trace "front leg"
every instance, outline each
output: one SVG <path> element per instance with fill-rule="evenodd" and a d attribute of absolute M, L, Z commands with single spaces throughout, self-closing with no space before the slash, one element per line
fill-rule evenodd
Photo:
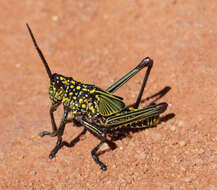
<path fill-rule="evenodd" d="M 64 108 L 64 115 L 61 121 L 60 127 L 59 128 L 56 133 L 57 133 L 57 137 L 58 137 L 56 144 L 56 145 L 50 153 L 49 156 L 50 159 L 54 158 L 59 149 L 62 147 L 62 136 L 64 132 L 66 120 L 67 120 L 68 112 L 69 112 L 68 110 Z"/>
<path fill-rule="evenodd" d="M 57 134 L 57 129 L 54 117 L 54 113 L 59 105 L 60 104 L 54 104 L 56 105 L 52 104 L 50 108 L 50 112 L 49 110 L 50 114 L 51 121 L 52 127 L 52 132 L 46 131 L 41 132 L 39 135 L 42 137 L 46 135 L 48 135 L 52 137 L 56 136 Z"/>

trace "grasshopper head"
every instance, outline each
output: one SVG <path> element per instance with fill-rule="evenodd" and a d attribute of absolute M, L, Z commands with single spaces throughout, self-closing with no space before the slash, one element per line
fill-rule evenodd
<path fill-rule="evenodd" d="M 65 76 L 58 74 L 57 75 L 56 73 L 52 75 L 50 82 L 49 92 L 50 98 L 51 100 L 62 101 L 63 98 L 68 84 L 69 84 L 69 80 Z"/>

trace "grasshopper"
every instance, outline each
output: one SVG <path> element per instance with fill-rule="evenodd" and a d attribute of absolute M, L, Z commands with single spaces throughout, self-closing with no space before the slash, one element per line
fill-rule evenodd
<path fill-rule="evenodd" d="M 44 65 L 50 80 L 49 95 L 50 100 L 51 100 L 50 115 L 52 127 L 52 132 L 44 131 L 40 133 L 41 137 L 48 135 L 52 137 L 57 136 L 57 141 L 55 146 L 49 155 L 50 159 L 54 158 L 56 153 L 62 146 L 62 138 L 68 114 L 70 113 L 74 121 L 75 121 L 84 127 L 83 134 L 88 130 L 89 131 L 99 138 L 100 142 L 96 147 L 92 149 L 91 154 L 94 161 L 99 165 L 101 169 L 105 171 L 107 167 L 98 157 L 96 153 L 104 143 L 112 142 L 112 137 L 115 137 L 122 129 L 137 128 L 143 128 L 155 126 L 160 122 L 160 114 L 164 112 L 167 107 L 167 103 L 154 104 L 144 108 L 138 109 L 146 83 L 153 65 L 153 60 L 148 57 L 144 58 L 137 66 L 108 88 L 104 90 L 92 84 L 88 84 L 77 81 L 71 77 L 67 77 L 56 73 L 52 73 L 45 58 L 42 53 L 28 24 L 26 24 L 34 45 Z M 114 93 L 141 70 L 146 67 L 147 67 L 146 73 L 136 101 L 133 106 L 126 107 L 122 97 L 114 95 Z M 54 113 L 60 104 L 63 104 L 64 112 L 61 122 L 58 128 L 57 128 L 54 117 Z M 107 136 L 111 137 L 111 140 L 108 140 Z"/>

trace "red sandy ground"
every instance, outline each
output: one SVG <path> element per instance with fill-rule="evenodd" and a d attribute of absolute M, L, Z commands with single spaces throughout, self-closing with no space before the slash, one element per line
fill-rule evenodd
<path fill-rule="evenodd" d="M 20 1 L 10 0 L 0 2 L 0 17 L 1 21 L 0 30 L 0 98 L 1 118 L 0 149 L 0 189 L 67 189 L 71 190 L 90 189 L 119 190 L 140 189 L 169 190 L 186 189 L 217 190 L 217 15 L 217 1 L 193 0 L 188 1 L 172 0 L 146 0 L 120 0 L 90 1 L 86 0 L 38 1 L 28 0 Z M 174 113 L 174 117 L 154 128 L 143 130 L 121 140 L 116 141 L 117 148 L 111 152 L 107 146 L 102 147 L 103 153 L 99 157 L 109 167 L 106 172 L 101 171 L 91 158 L 90 150 L 100 141 L 88 132 L 73 148 L 63 147 L 52 161 L 48 157 L 49 153 L 56 143 L 56 138 L 46 137 L 40 138 L 38 134 L 44 130 L 50 130 L 51 126 L 49 115 L 48 77 L 26 29 L 25 22 L 29 23 L 48 61 L 53 72 L 57 72 L 88 83 L 96 84 L 102 88 L 106 88 L 121 76 L 137 65 L 143 57 L 150 56 L 155 62 L 143 98 L 151 96 L 168 86 L 172 89 L 156 103 L 166 102 L 170 105 L 164 115 Z M 123 97 L 126 103 L 130 104 L 134 102 L 143 78 L 145 71 L 142 71 L 132 80 L 127 83 L 117 94 Z M 70 141 L 82 130 L 69 123 L 64 134 L 64 139 Z M 62 107 L 55 115 L 59 123 L 62 115 Z M 142 106 L 147 105 L 148 101 L 144 101 Z"/>

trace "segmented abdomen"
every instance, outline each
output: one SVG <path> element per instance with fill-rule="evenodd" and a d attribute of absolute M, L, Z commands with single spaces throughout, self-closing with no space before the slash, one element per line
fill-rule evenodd
<path fill-rule="evenodd" d="M 153 116 L 155 117 L 146 118 L 142 120 L 130 122 L 122 124 L 116 125 L 112 125 L 114 126 L 109 127 L 109 131 L 112 131 L 117 130 L 123 128 L 144 128 L 154 126 L 158 124 L 160 120 L 159 116 Z"/>

